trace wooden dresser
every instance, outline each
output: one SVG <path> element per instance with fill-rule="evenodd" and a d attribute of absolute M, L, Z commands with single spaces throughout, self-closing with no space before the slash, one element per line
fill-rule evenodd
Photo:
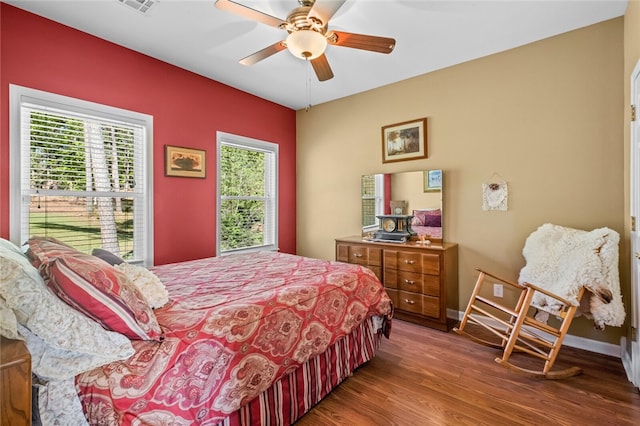
<path fill-rule="evenodd" d="M 447 307 L 458 311 L 458 273 L 457 244 L 452 243 L 434 244 L 423 246 L 413 241 L 405 243 L 390 243 L 365 241 L 359 236 L 336 238 L 336 260 L 369 267 L 383 283 L 394 305 L 394 317 L 400 319 L 447 331 L 455 325 L 458 319 L 447 319 Z"/>
<path fill-rule="evenodd" d="M 31 425 L 31 357 L 23 341 L 7 339 L 0 336 L 0 417 L 2 426 L 12 426 Z"/>

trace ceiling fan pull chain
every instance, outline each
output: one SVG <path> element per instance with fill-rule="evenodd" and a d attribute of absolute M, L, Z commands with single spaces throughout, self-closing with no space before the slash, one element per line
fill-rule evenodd
<path fill-rule="evenodd" d="M 310 60 L 306 59 L 307 64 L 306 67 L 306 89 L 307 101 L 307 105 L 305 108 L 305 112 L 309 111 L 311 107 L 310 98 L 310 75 L 311 65 Z"/>

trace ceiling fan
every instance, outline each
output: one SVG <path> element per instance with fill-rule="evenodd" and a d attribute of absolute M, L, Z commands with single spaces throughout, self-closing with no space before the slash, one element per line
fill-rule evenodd
<path fill-rule="evenodd" d="M 269 46 L 238 61 L 244 65 L 252 65 L 281 51 L 287 49 L 296 57 L 310 61 L 319 81 L 325 81 L 331 79 L 334 75 L 324 52 L 328 44 L 388 54 L 392 52 L 395 46 L 395 39 L 332 30 L 328 30 L 328 23 L 331 18 L 343 4 L 346 0 L 298 0 L 300 6 L 293 9 L 285 20 L 280 19 L 230 0 L 217 0 L 215 4 L 217 8 L 281 29 L 286 30 L 289 34 L 286 39 Z"/>

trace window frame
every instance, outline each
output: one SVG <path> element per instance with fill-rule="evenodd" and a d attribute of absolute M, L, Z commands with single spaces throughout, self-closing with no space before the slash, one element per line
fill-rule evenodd
<path fill-rule="evenodd" d="M 365 199 L 374 199 L 374 223 L 370 225 L 365 225 L 363 224 L 362 228 L 363 232 L 371 232 L 379 229 L 380 225 L 379 220 L 376 216 L 384 215 L 384 199 L 385 195 L 384 186 L 384 174 L 374 174 L 374 195 L 371 197 L 367 197 L 361 196 L 361 202 Z"/>
<path fill-rule="evenodd" d="M 217 166 L 216 175 L 216 203 L 217 207 L 216 216 L 216 256 L 222 256 L 234 253 L 242 253 L 262 251 L 278 251 L 279 195 L 279 145 L 274 143 L 251 138 L 223 132 L 217 130 L 216 135 L 216 162 Z M 221 182 L 222 171 L 221 168 L 221 146 L 233 146 L 246 149 L 274 154 L 274 162 L 272 173 L 272 201 L 273 221 L 270 227 L 273 231 L 272 243 L 259 246 L 222 251 L 221 248 L 221 211 L 220 206 L 222 205 Z"/>
<path fill-rule="evenodd" d="M 10 189 L 9 198 L 9 210 L 10 220 L 9 237 L 12 242 L 20 246 L 28 239 L 29 235 L 22 235 L 21 219 L 25 208 L 22 199 L 22 176 L 24 172 L 21 121 L 22 123 L 22 104 L 27 103 L 54 108 L 73 113 L 85 114 L 108 119 L 113 119 L 143 126 L 143 142 L 141 147 L 143 163 L 142 174 L 144 181 L 143 209 L 142 216 L 144 220 L 138 231 L 143 233 L 141 240 L 142 244 L 140 256 L 133 263 L 141 263 L 148 267 L 153 265 L 153 149 L 153 117 L 150 115 L 79 99 L 12 84 L 9 84 L 9 125 L 10 129 L 9 152 L 10 163 L 9 180 Z"/>

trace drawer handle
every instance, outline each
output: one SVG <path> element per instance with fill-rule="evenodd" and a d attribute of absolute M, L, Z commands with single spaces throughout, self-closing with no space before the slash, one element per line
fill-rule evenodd
<path fill-rule="evenodd" d="M 405 262 L 407 264 L 413 264 L 416 263 L 412 260 L 406 259 Z"/>
<path fill-rule="evenodd" d="M 362 254 L 358 253 L 354 253 L 354 254 L 353 256 L 357 258 L 359 258 L 363 256 Z"/>
<path fill-rule="evenodd" d="M 412 280 L 405 279 L 405 283 L 410 285 L 414 285 L 416 283 Z"/>
<path fill-rule="evenodd" d="M 407 299 L 404 300 L 404 301 L 409 304 L 411 305 L 415 304 L 415 301 Z"/>

